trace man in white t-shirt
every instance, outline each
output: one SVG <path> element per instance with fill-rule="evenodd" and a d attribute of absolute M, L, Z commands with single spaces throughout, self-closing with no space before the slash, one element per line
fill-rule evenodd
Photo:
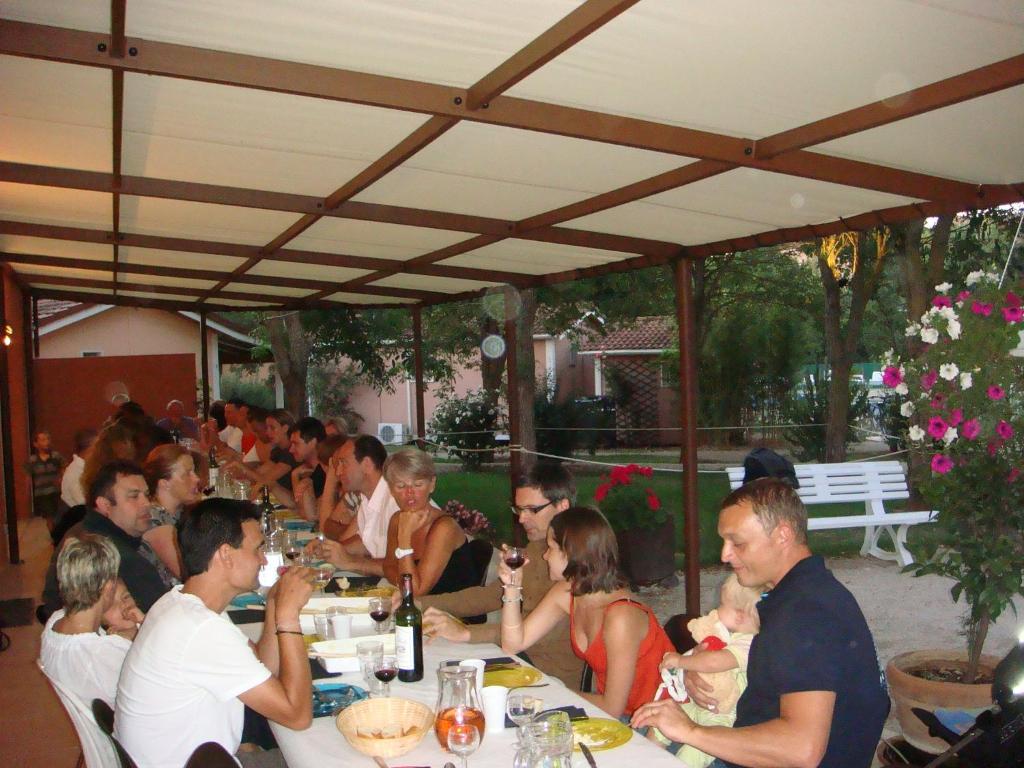
<path fill-rule="evenodd" d="M 68 536 L 55 563 L 60 594 L 64 608 L 54 612 L 46 624 L 41 638 L 40 661 L 47 676 L 75 694 L 88 706 L 98 697 L 113 708 L 119 675 L 126 655 L 131 645 L 130 641 L 116 634 L 105 634 L 101 628 L 102 617 L 115 605 L 120 556 L 113 542 L 103 536 L 81 533 L 76 537 Z"/>
<path fill-rule="evenodd" d="M 187 580 L 160 599 L 151 609 L 127 657 L 118 686 L 115 735 L 141 768 L 180 768 L 199 745 L 212 740 L 234 754 L 240 745 L 245 705 L 269 719 L 297 730 L 310 725 L 312 696 L 310 672 L 298 614 L 312 592 L 313 572 L 304 568 L 289 568 L 268 595 L 263 633 L 254 647 L 223 612 L 234 597 L 255 587 L 259 570 L 266 561 L 257 510 L 251 503 L 213 497 L 187 512 L 179 525 L 179 544 Z"/>
<path fill-rule="evenodd" d="M 343 569 L 374 575 L 383 575 L 383 563 L 387 548 L 387 532 L 390 519 L 398 511 L 399 507 L 381 473 L 388 454 L 382 443 L 373 435 L 360 435 L 350 439 L 338 450 L 336 463 L 344 492 L 359 493 L 359 501 L 355 517 L 338 537 L 338 541 L 328 540 L 321 544 L 321 556 Z"/>
<path fill-rule="evenodd" d="M 245 402 L 237 398 L 232 398 L 225 405 L 224 414 L 227 424 L 225 428 L 218 433 L 219 440 L 237 454 L 242 454 L 242 445 L 243 429 L 246 425 L 248 417 L 248 407 Z"/>
<path fill-rule="evenodd" d="M 85 460 L 97 436 L 96 429 L 84 428 L 74 433 L 75 447 L 72 459 L 65 469 L 61 479 L 61 499 L 69 507 L 86 504 L 85 490 L 81 485 L 81 479 L 85 466 Z"/>

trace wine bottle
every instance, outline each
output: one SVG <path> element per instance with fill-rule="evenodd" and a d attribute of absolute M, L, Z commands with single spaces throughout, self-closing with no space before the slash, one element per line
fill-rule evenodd
<path fill-rule="evenodd" d="M 415 605 L 413 597 L 412 575 L 408 573 L 401 574 L 402 602 L 394 613 L 394 619 L 396 630 L 396 653 L 398 668 L 398 679 L 403 682 L 414 682 L 422 679 L 424 673 L 422 627 L 422 613 Z"/>
<path fill-rule="evenodd" d="M 209 495 L 213 496 L 217 494 L 219 489 L 218 485 L 219 477 L 219 467 L 216 455 L 216 451 L 214 447 L 210 447 L 208 456 L 209 460 L 209 472 L 208 479 Z"/>
<path fill-rule="evenodd" d="M 261 490 L 261 500 L 259 506 L 261 518 L 261 527 L 266 536 L 276 528 L 276 519 L 274 506 L 270 498 L 270 493 L 268 485 L 264 485 Z"/>

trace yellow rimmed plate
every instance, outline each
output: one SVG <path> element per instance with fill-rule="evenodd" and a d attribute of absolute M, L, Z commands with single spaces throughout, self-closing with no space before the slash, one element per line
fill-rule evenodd
<path fill-rule="evenodd" d="M 605 718 L 590 718 L 585 720 L 576 721 L 572 723 L 574 734 L 574 749 L 579 751 L 579 744 L 583 743 L 592 751 L 598 751 L 610 749 L 623 745 L 631 739 L 633 732 L 629 726 L 617 720 Z"/>
<path fill-rule="evenodd" d="M 518 667 L 485 671 L 484 678 L 484 685 L 498 685 L 513 688 L 535 684 L 542 679 L 542 672 L 532 667 L 520 666 Z"/>

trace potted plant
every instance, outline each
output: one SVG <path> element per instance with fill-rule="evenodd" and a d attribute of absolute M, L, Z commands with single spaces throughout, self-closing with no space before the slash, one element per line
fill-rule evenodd
<path fill-rule="evenodd" d="M 1021 286 L 999 288 L 997 275 L 975 271 L 968 276 L 965 289 L 955 294 L 948 282 L 938 286 L 929 311 L 905 331 L 920 353 L 904 363 L 890 355 L 883 373 L 885 384 L 903 397 L 901 412 L 908 420 L 908 446 L 926 472 L 916 485 L 925 501 L 937 512 L 944 541 L 931 558 L 906 567 L 913 575 L 937 574 L 953 579 L 952 599 L 965 601 L 966 652 L 916 652 L 895 657 L 886 668 L 905 736 L 916 747 L 942 752 L 946 744 L 929 738 L 917 718 L 909 712 L 909 706 L 985 707 L 991 703 L 989 674 L 997 659 L 982 654 L 988 628 L 1024 591 L 1024 359 L 1014 354 L 1024 316 Z M 940 689 L 948 689 L 953 698 L 939 704 Z"/>
<path fill-rule="evenodd" d="M 622 568 L 634 585 L 675 582 L 674 558 L 675 540 L 673 520 L 655 491 L 647 482 L 653 475 L 653 468 L 631 464 L 613 467 L 595 491 L 594 500 L 617 534 Z"/>

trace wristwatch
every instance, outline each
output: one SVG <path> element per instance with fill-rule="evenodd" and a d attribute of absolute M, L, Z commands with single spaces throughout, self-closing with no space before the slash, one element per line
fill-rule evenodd
<path fill-rule="evenodd" d="M 414 551 L 412 548 L 404 549 L 400 547 L 396 547 L 394 551 L 395 558 L 399 560 L 404 557 L 413 555 Z"/>

